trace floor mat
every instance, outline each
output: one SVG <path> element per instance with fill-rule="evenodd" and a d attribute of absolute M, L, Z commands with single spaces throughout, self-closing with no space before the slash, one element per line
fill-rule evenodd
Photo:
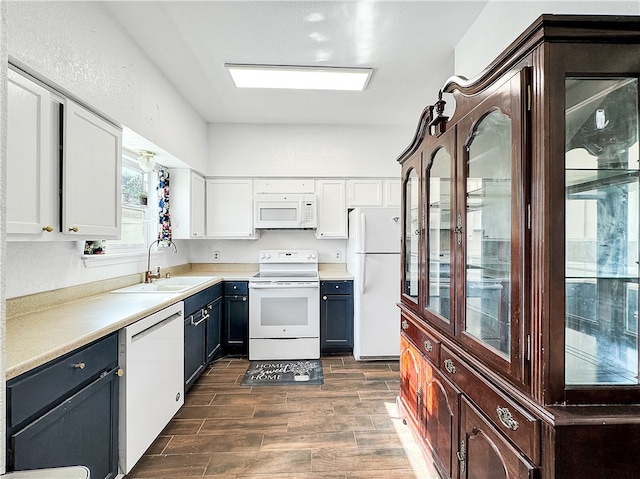
<path fill-rule="evenodd" d="M 270 385 L 314 385 L 323 384 L 324 380 L 323 374 L 322 365 L 320 360 L 270 360 L 268 361 L 251 361 L 247 370 L 242 380 L 241 385 L 249 386 Z"/>

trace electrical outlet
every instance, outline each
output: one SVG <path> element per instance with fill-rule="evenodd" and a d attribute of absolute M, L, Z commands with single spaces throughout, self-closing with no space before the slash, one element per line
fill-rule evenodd
<path fill-rule="evenodd" d="M 220 259 L 220 252 L 218 251 L 214 251 L 213 254 L 213 260 L 215 261 L 219 261 Z"/>
<path fill-rule="evenodd" d="M 335 255 L 334 255 L 336 260 L 341 260 L 341 251 L 337 250 L 336 252 L 335 250 Z"/>

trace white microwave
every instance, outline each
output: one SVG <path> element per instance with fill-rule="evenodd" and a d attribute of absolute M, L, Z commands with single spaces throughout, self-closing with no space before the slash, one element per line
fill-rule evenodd
<path fill-rule="evenodd" d="M 255 213 L 254 224 L 255 228 L 270 229 L 295 228 L 300 229 L 317 227 L 317 215 L 316 196 L 313 194 L 281 194 L 261 193 L 254 196 Z"/>

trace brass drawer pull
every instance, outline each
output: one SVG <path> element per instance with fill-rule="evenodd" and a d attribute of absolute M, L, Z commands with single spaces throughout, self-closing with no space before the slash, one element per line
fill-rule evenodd
<path fill-rule="evenodd" d="M 445 359 L 444 362 L 444 366 L 447 371 L 451 374 L 455 374 L 457 370 L 452 360 L 450 359 Z"/>
<path fill-rule="evenodd" d="M 407 320 L 404 320 L 401 322 L 401 326 L 403 330 L 407 330 L 409 326 Z"/>
<path fill-rule="evenodd" d="M 507 408 L 503 408 L 498 405 L 497 410 L 498 417 L 501 423 L 507 428 L 514 431 L 518 429 L 519 425 L 516 419 L 514 419 L 511 413 Z"/>
<path fill-rule="evenodd" d="M 72 366 L 76 369 L 83 369 L 87 366 L 86 365 L 84 362 L 80 362 L 80 363 L 75 364 Z"/>
<path fill-rule="evenodd" d="M 46 232 L 53 232 L 53 227 L 51 225 L 47 225 L 47 226 L 42 227 L 42 230 Z"/>
<path fill-rule="evenodd" d="M 434 348 L 433 347 L 432 342 L 431 344 L 430 340 L 425 340 L 424 343 L 424 348 L 426 351 L 427 352 L 432 352 Z"/>
<path fill-rule="evenodd" d="M 77 226 L 72 226 L 74 227 L 69 227 L 68 230 L 70 232 L 78 232 L 78 230 L 79 230 Z"/>

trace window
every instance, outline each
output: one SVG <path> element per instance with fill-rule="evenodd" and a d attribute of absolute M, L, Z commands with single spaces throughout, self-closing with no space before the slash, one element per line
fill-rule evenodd
<path fill-rule="evenodd" d="M 109 240 L 107 251 L 119 253 L 145 250 L 148 244 L 155 239 L 156 231 L 154 227 L 156 223 L 153 215 L 155 200 L 148 201 L 148 197 L 155 199 L 155 180 L 156 172 L 145 173 L 138 167 L 134 153 L 123 149 L 122 178 L 122 211 L 121 240 Z"/>

